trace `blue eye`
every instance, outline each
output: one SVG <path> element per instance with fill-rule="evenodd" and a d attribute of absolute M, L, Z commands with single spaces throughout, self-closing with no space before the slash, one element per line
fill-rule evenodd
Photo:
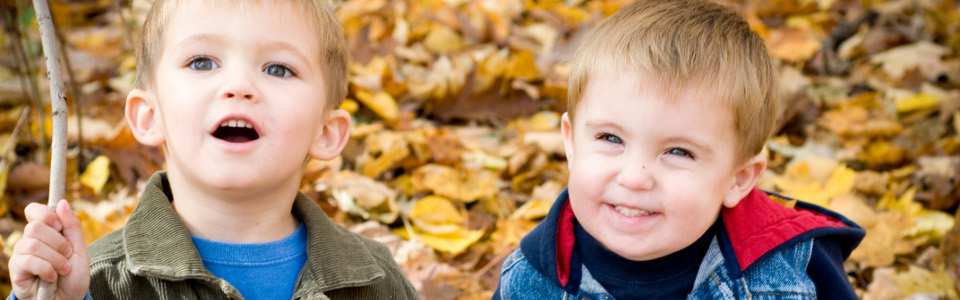
<path fill-rule="evenodd" d="M 213 69 L 219 67 L 215 61 L 208 57 L 200 57 L 196 57 L 190 60 L 188 64 L 188 67 L 193 70 L 202 71 L 208 71 Z"/>
<path fill-rule="evenodd" d="M 694 157 L 693 153 L 688 150 L 687 150 L 683 148 L 673 147 L 666 150 L 665 154 L 684 157 L 691 158 L 689 159 L 694 159 Z"/>
<path fill-rule="evenodd" d="M 615 144 L 623 144 L 623 140 L 619 137 L 615 135 L 607 133 L 601 133 L 597 135 L 596 139 L 604 141 Z"/>
<path fill-rule="evenodd" d="M 287 78 L 292 77 L 297 75 L 289 68 L 283 65 L 279 64 L 270 64 L 265 67 L 263 71 L 268 75 L 277 77 L 282 78 Z"/>

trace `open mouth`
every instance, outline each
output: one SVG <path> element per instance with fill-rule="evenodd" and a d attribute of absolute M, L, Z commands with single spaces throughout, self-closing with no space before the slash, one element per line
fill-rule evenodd
<path fill-rule="evenodd" d="M 212 135 L 216 138 L 233 143 L 242 143 L 254 141 L 260 138 L 260 135 L 254 127 L 254 126 L 245 120 L 239 119 L 228 119 L 221 122 L 219 126 L 214 131 Z"/>

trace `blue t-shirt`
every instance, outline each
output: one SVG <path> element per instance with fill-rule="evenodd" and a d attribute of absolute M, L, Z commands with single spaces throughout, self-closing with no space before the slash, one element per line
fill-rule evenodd
<path fill-rule="evenodd" d="M 193 241 L 197 248 L 205 266 L 211 273 L 225 280 L 238 289 L 244 298 L 253 300 L 262 299 L 291 299 L 300 272 L 306 261 L 307 233 L 302 223 L 291 235 L 280 240 L 264 243 L 243 244 L 225 243 L 193 237 Z"/>

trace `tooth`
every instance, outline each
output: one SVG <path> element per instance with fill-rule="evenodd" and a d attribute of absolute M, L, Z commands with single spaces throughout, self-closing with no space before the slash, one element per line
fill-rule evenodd
<path fill-rule="evenodd" d="M 629 217 L 648 216 L 653 214 L 654 213 L 646 210 L 636 209 L 635 209 L 619 206 L 614 206 L 615 210 L 622 214 L 623 215 Z"/>
<path fill-rule="evenodd" d="M 233 127 L 239 127 L 239 121 L 235 120 L 233 120 L 232 122 L 231 120 L 230 126 Z"/>

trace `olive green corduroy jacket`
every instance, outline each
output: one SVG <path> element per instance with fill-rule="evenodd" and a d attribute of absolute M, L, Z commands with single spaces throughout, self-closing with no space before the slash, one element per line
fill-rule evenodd
<path fill-rule="evenodd" d="M 165 173 L 160 172 L 151 178 L 141 197 L 140 202 L 123 228 L 100 239 L 91 246 L 90 255 L 91 280 L 90 293 L 94 299 L 242 299 L 239 291 L 224 280 L 213 275 L 206 270 L 191 239 L 191 235 L 171 205 L 169 188 Z M 305 225 L 308 236 L 308 258 L 299 275 L 293 295 L 293 299 L 418 299 L 416 292 L 403 275 L 387 249 L 382 245 L 354 234 L 333 223 L 315 203 L 301 194 L 295 200 L 293 212 Z M 265 274 L 262 280 L 271 280 L 269 274 Z"/>

